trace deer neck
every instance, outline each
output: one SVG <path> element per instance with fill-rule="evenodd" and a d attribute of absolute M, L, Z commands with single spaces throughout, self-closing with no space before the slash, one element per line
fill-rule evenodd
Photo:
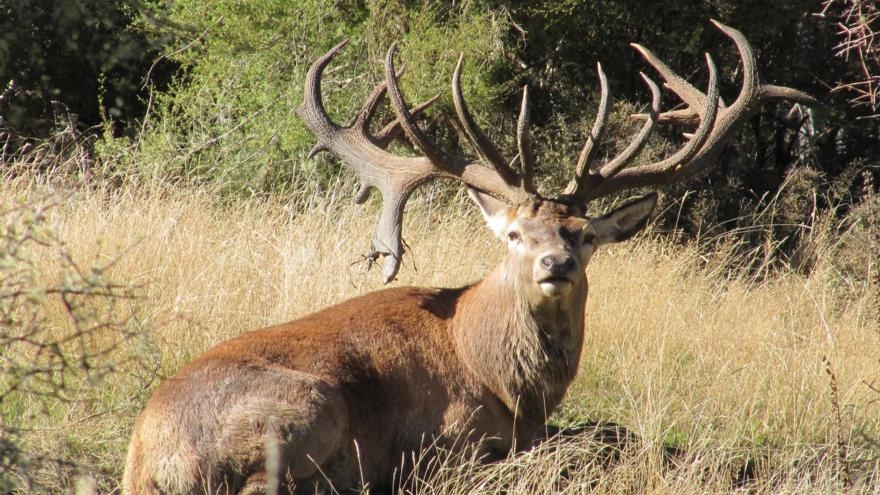
<path fill-rule="evenodd" d="M 575 287 L 566 297 L 542 300 L 538 302 L 530 301 L 526 291 L 502 265 L 482 281 L 468 289 L 463 295 L 452 324 L 457 351 L 476 378 L 492 391 L 507 407 L 517 420 L 538 425 L 543 423 L 560 401 L 576 373 L 583 343 L 584 313 L 587 289 L 585 278 L 581 287 Z"/>

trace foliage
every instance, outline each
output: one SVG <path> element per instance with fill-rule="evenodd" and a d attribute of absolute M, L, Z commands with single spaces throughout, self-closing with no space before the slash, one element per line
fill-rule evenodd
<path fill-rule="evenodd" d="M 400 57 L 410 67 L 403 83 L 411 101 L 423 100 L 447 87 L 446 78 L 460 50 L 467 53 L 470 68 L 467 87 L 481 102 L 491 95 L 478 67 L 491 63 L 497 52 L 484 47 L 497 45 L 499 23 L 492 13 L 477 8 L 468 1 L 451 10 L 436 8 L 416 9 L 399 2 L 303 1 L 293 10 L 288 2 L 266 0 L 251 2 L 176 2 L 168 8 L 176 46 L 185 46 L 169 55 L 184 68 L 168 92 L 160 95 L 139 148 L 149 163 L 159 163 L 162 173 L 198 182 L 209 181 L 223 184 L 227 192 L 258 194 L 271 190 L 298 190 L 304 184 L 323 188 L 328 177 L 305 158 L 314 141 L 292 110 L 302 101 L 302 83 L 310 63 L 344 38 L 352 40 L 330 67 L 323 86 L 329 113 L 341 122 L 348 121 L 381 77 L 381 61 L 392 39 L 403 39 Z"/>
<path fill-rule="evenodd" d="M 111 121 L 119 124 L 118 131 L 144 112 L 144 79 L 162 40 L 148 37 L 138 26 L 147 10 L 143 0 L 119 0 L 96 2 L 77 0 L 2 0 L 0 4 L 0 88 L 0 128 L 6 127 L 26 136 L 48 136 L 54 132 L 54 115 L 69 111 L 78 116 L 79 125 L 92 126 Z M 153 81 L 161 82 L 171 67 L 158 66 L 151 74 Z"/>
<path fill-rule="evenodd" d="M 813 109 L 770 106 L 745 126 L 712 170 L 699 179 L 665 189 L 663 225 L 683 240 L 714 238 L 722 232 L 745 233 L 736 243 L 747 251 L 769 246 L 782 265 L 808 269 L 811 263 L 801 260 L 804 228 L 747 229 L 747 224 L 760 218 L 769 198 L 790 208 L 785 220 L 792 225 L 806 225 L 814 212 L 833 211 L 842 219 L 866 197 L 865 182 L 874 196 L 880 183 L 880 127 L 875 119 L 859 120 L 865 111 L 848 107 L 843 96 L 827 89 L 859 75 L 859 65 L 836 56 L 835 16 L 848 3 L 826 2 L 827 17 L 812 16 L 814 1 L 790 0 L 769 6 L 759 0 L 678 2 L 673 16 L 667 2 L 646 4 L 629 0 L 559 0 L 529 3 L 494 0 L 440 1 L 371 0 L 302 1 L 294 7 L 280 0 L 196 2 L 116 3 L 130 24 L 142 31 L 118 31 L 164 44 L 159 67 L 180 67 L 169 87 L 151 94 L 151 109 L 134 141 L 105 135 L 96 147 L 121 174 L 145 180 L 216 184 L 223 198 L 295 191 L 302 206 L 336 185 L 338 168 L 328 158 L 306 159 L 315 140 L 292 112 L 302 99 L 302 82 L 309 64 L 342 38 L 352 40 L 327 70 L 324 87 L 329 114 L 342 123 L 348 122 L 382 74 L 382 59 L 391 41 L 401 41 L 398 59 L 409 67 L 401 85 L 413 105 L 439 92 L 443 96 L 423 122 L 443 147 L 463 147 L 453 128 L 448 83 L 458 53 L 465 53 L 464 91 L 479 123 L 503 149 L 511 150 L 521 85 L 530 85 L 533 130 L 543 188 L 557 188 L 564 184 L 593 117 L 596 88 L 595 61 L 605 62 L 617 108 L 603 146 L 607 153 L 620 147 L 632 134 L 626 115 L 644 106 L 645 94 L 637 70 L 645 65 L 627 45 L 634 40 L 648 47 L 698 86 L 706 84 L 702 52 L 709 50 L 724 73 L 722 94 L 729 102 L 739 87 L 738 57 L 731 42 L 707 24 L 714 17 L 743 31 L 754 46 L 764 80 L 807 90 L 827 105 Z M 660 129 L 641 158 L 656 157 L 682 144 L 681 129 Z M 817 197 L 800 193 L 799 178 L 809 178 Z M 139 114 L 125 113 L 124 119 L 135 124 Z"/>

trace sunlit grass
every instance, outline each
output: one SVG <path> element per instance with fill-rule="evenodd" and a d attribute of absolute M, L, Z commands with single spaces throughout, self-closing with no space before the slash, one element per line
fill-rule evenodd
<path fill-rule="evenodd" d="M 809 276 L 783 272 L 765 280 L 726 280 L 706 274 L 706 253 L 668 243 L 650 235 L 602 250 L 591 262 L 586 338 L 580 375 L 553 421 L 566 427 L 593 421 L 614 422 L 638 437 L 614 464 L 594 463 L 600 443 L 585 435 L 483 468 L 465 462 L 417 484 L 420 493 L 585 492 L 710 493 L 733 489 L 733 482 L 751 459 L 757 492 L 833 492 L 841 490 L 846 465 L 856 479 L 864 470 L 857 461 L 873 454 L 880 431 L 879 394 L 871 387 L 880 377 L 880 325 L 870 291 L 836 282 L 834 271 L 818 268 Z M 155 372 L 141 367 L 120 368 L 80 401 L 58 404 L 48 415 L 32 410 L 26 398 L 2 405 L 33 427 L 25 449 L 38 454 L 61 454 L 77 466 L 59 473 L 34 465 L 41 491 L 71 491 L 78 469 L 98 479 L 99 491 L 116 490 L 131 424 L 151 389 L 198 353 L 245 330 L 293 319 L 325 306 L 381 287 L 377 270 L 367 271 L 363 258 L 374 226 L 375 210 L 336 199 L 319 199 L 306 209 L 284 197 L 218 202 L 213 191 L 193 187 L 121 187 L 112 190 L 79 188 L 49 213 L 49 220 L 72 258 L 87 264 L 99 259 L 115 260 L 106 276 L 130 284 L 138 298 L 128 302 L 147 338 L 120 351 L 147 353 L 156 364 Z M 503 250 L 462 198 L 450 207 L 433 207 L 430 194 L 412 200 L 404 232 L 410 250 L 396 284 L 455 286 L 476 281 L 500 260 Z M 9 181 L 0 198 L 35 196 L 40 186 Z M 68 325 L 65 312 L 50 305 L 48 320 L 54 325 Z M 40 275 L 48 284 L 56 275 L 54 263 L 46 263 Z M 674 461 L 663 460 L 664 446 L 681 449 Z M 837 445 L 840 439 L 849 450 L 844 456 Z M 836 390 L 838 406 L 832 404 L 832 383 Z"/>

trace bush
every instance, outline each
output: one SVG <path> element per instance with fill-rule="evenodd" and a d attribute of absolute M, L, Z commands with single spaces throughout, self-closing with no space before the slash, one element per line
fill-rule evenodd
<path fill-rule="evenodd" d="M 604 147 L 613 150 L 629 137 L 625 115 L 645 104 L 638 72 L 644 65 L 626 44 L 635 40 L 653 49 L 674 68 L 698 86 L 705 85 L 702 52 L 709 47 L 722 71 L 722 95 L 730 102 L 739 87 L 738 58 L 731 43 L 705 22 L 711 16 L 743 30 L 755 48 L 764 80 L 808 90 L 829 106 L 791 112 L 787 105 L 766 108 L 744 127 L 711 170 L 698 179 L 666 189 L 664 227 L 689 240 L 742 234 L 735 243 L 750 252 L 772 245 L 772 257 L 805 270 L 812 266 L 797 243 L 805 228 L 774 227 L 772 235 L 744 227 L 764 214 L 769 198 L 787 210 L 778 212 L 791 225 L 806 225 L 808 212 L 846 214 L 835 205 L 864 197 L 853 173 L 867 163 L 875 194 L 880 180 L 873 163 L 880 159 L 876 121 L 858 120 L 859 112 L 847 107 L 844 97 L 826 92 L 838 78 L 852 73 L 852 64 L 834 57 L 835 34 L 824 19 L 808 15 L 815 5 L 804 0 L 779 3 L 771 12 L 760 2 L 698 2 L 679 5 L 679 16 L 665 16 L 667 5 L 646 6 L 629 0 L 548 2 L 529 4 L 483 0 L 436 2 L 338 0 L 330 3 L 308 0 L 294 6 L 280 0 L 197 2 L 193 0 L 145 5 L 118 1 L 114 7 L 128 17 L 113 26 L 136 26 L 144 40 L 166 40 L 161 59 L 166 68 L 180 67 L 168 89 L 150 94 L 151 109 L 135 140 L 117 139 L 107 132 L 97 148 L 120 173 L 137 179 L 216 184 L 223 198 L 285 192 L 303 204 L 337 186 L 339 168 L 323 154 L 318 161 L 305 159 L 315 140 L 292 112 L 302 99 L 302 82 L 309 64 L 344 37 L 352 41 L 327 71 L 324 86 L 328 111 L 339 123 L 350 119 L 382 75 L 382 59 L 391 41 L 402 41 L 398 60 L 409 65 L 401 86 L 412 105 L 438 93 L 443 96 L 425 121 L 429 133 L 444 147 L 461 151 L 462 144 L 453 129 L 448 79 L 459 53 L 465 52 L 464 90 L 474 114 L 489 136 L 510 156 L 521 85 L 530 85 L 538 174 L 546 191 L 563 186 L 593 118 L 596 89 L 595 62 L 602 60 L 618 104 Z M 641 158 L 655 157 L 682 143 L 680 129 L 662 129 Z M 815 171 L 818 200 L 789 184 L 804 170 Z"/>
<path fill-rule="evenodd" d="M 352 117 L 382 75 L 381 64 L 391 39 L 403 39 L 399 59 L 409 66 L 402 83 L 409 100 L 417 103 L 441 91 L 448 97 L 448 83 L 458 52 L 465 51 L 469 66 L 465 85 L 478 111 L 491 103 L 491 93 L 483 68 L 498 57 L 501 20 L 472 1 L 452 8 L 433 7 L 419 10 L 397 2 L 327 2 L 312 0 L 301 2 L 293 10 L 288 2 L 264 0 L 253 2 L 175 2 L 167 12 L 176 46 L 187 46 L 168 55 L 184 67 L 168 92 L 157 96 L 156 107 L 140 143 L 144 162 L 160 169 L 161 174 L 195 182 L 211 181 L 222 184 L 227 192 L 257 194 L 269 191 L 313 191 L 327 185 L 328 174 L 315 170 L 314 162 L 304 159 L 315 140 L 292 112 L 302 100 L 302 83 L 309 65 L 338 41 L 349 37 L 351 42 L 329 69 L 323 85 L 328 112 L 342 124 Z"/>

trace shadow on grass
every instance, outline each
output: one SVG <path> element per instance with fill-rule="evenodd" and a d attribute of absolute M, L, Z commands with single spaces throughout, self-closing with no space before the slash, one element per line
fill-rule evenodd
<path fill-rule="evenodd" d="M 533 449 L 549 443 L 555 444 L 574 441 L 591 444 L 596 455 L 594 462 L 604 470 L 609 471 L 632 459 L 634 455 L 645 452 L 656 447 L 645 441 L 626 427 L 610 421 L 587 421 L 577 425 L 564 428 L 553 425 L 546 425 L 544 430 L 535 438 Z M 766 466 L 769 457 L 750 457 L 734 456 L 723 469 L 729 474 L 729 488 L 733 490 L 749 489 L 757 485 L 762 468 Z M 668 474 L 688 468 L 697 453 L 679 447 L 662 445 L 658 454 L 662 462 L 662 470 Z M 705 474 L 707 479 L 713 475 L 711 467 L 707 465 Z"/>

